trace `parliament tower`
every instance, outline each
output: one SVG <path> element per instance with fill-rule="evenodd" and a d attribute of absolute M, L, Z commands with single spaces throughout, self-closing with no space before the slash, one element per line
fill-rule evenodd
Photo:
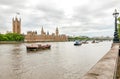
<path fill-rule="evenodd" d="M 60 35 L 59 34 L 59 31 L 57 26 L 56 31 L 56 36 Z"/>
<path fill-rule="evenodd" d="M 13 33 L 16 33 L 21 34 L 21 19 L 19 19 L 16 17 L 17 18 L 13 18 L 12 21 L 13 29 Z"/>

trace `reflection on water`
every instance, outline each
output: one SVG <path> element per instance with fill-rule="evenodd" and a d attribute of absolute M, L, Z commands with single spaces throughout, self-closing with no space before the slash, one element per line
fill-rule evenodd
<path fill-rule="evenodd" d="M 105 55 L 110 48 L 111 46 L 111 42 L 104 42 L 92 44 L 93 43 L 85 44 L 84 44 L 80 46 L 73 46 L 74 42 L 47 42 L 52 45 L 51 49 L 49 50 L 35 51 L 31 52 L 27 52 L 25 46 L 27 44 L 1 44 L 0 47 L 0 79 L 80 79 L 80 77 L 84 75 L 101 57 Z"/>
<path fill-rule="evenodd" d="M 14 79 L 22 79 L 21 76 L 23 72 L 23 65 L 22 60 L 22 56 L 20 52 L 21 51 L 19 47 L 19 45 L 15 45 L 15 46 L 12 53 L 11 54 L 11 60 L 12 60 L 11 64 L 12 68 L 11 66 L 14 76 L 13 74 Z"/>

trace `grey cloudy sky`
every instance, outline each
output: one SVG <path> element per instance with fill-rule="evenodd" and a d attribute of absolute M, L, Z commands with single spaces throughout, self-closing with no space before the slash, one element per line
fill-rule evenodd
<path fill-rule="evenodd" d="M 120 12 L 120 8 L 119 10 L 120 4 L 120 0 L 0 0 L 0 31 L 1 33 L 5 33 L 7 31 L 12 31 L 12 19 L 15 15 L 16 17 L 16 12 L 18 12 L 21 14 L 17 17 L 21 17 L 22 21 L 22 33 L 26 33 L 28 31 L 37 31 L 39 34 L 42 26 L 46 32 L 49 31 L 50 33 L 54 32 L 56 27 L 58 27 L 60 31 L 60 34 L 74 35 L 79 36 L 79 35 L 92 36 L 113 36 L 114 28 L 114 18 L 112 15 L 112 14 L 114 11 L 114 9 L 117 9 L 119 13 Z"/>

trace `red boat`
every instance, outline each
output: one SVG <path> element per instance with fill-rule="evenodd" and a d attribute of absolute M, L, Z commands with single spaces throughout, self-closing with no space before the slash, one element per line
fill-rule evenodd
<path fill-rule="evenodd" d="M 26 46 L 27 51 L 28 50 L 32 50 L 30 51 L 35 50 L 41 50 L 50 49 L 51 47 L 51 45 L 47 44 L 46 45 L 36 44 L 33 44 Z"/>

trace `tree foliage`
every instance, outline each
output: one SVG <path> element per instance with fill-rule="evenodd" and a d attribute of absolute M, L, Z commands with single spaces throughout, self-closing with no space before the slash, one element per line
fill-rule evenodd
<path fill-rule="evenodd" d="M 79 36 L 75 37 L 68 37 L 69 42 L 70 41 L 81 40 L 90 40 L 90 38 L 85 36 Z"/>
<path fill-rule="evenodd" d="M 0 34 L 0 41 L 23 41 L 24 40 L 24 36 L 20 34 L 14 33 L 9 33 L 5 34 Z"/>
<path fill-rule="evenodd" d="M 118 33 L 120 39 L 120 17 L 118 17 L 118 22 L 119 20 L 118 27 Z"/>

